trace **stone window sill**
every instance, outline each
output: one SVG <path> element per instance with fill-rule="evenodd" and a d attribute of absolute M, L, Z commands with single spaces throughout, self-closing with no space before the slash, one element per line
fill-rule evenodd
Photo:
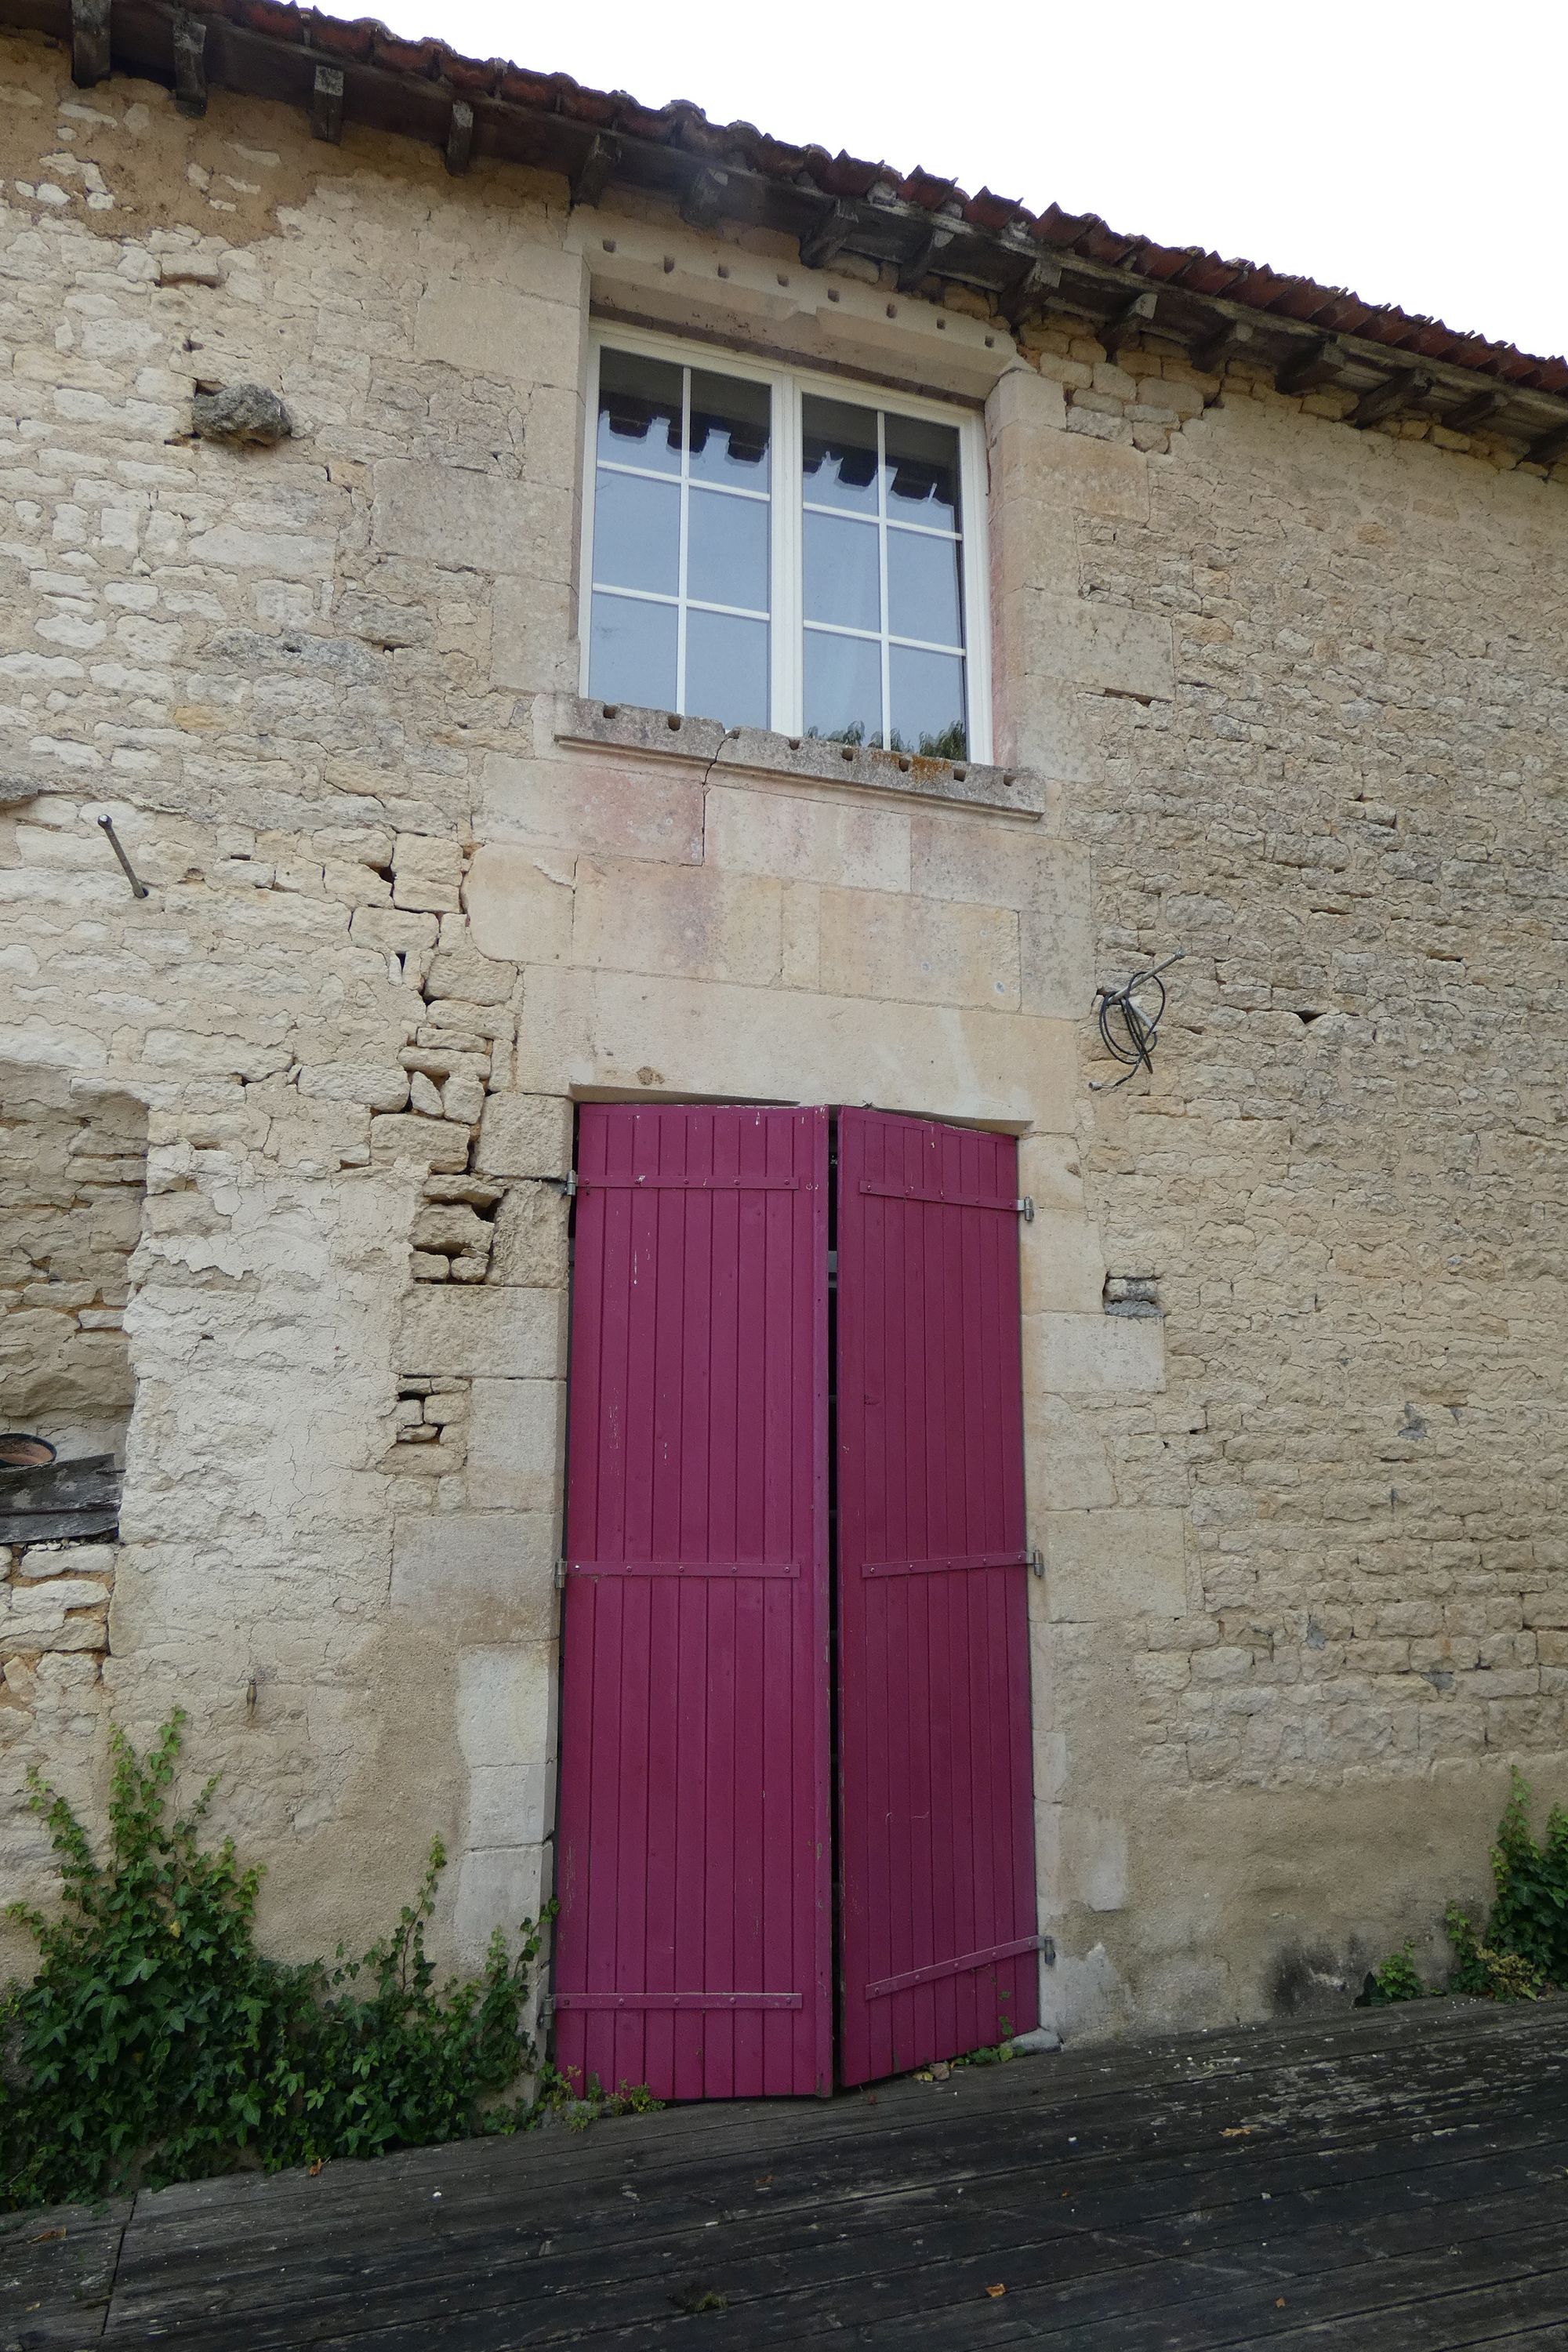
<path fill-rule="evenodd" d="M 727 730 L 716 721 L 563 695 L 555 699 L 552 731 L 557 743 L 702 764 L 712 771 L 739 772 L 982 809 L 999 810 L 1038 822 L 1047 809 L 1046 779 L 1029 771 L 928 758 L 748 729 Z"/>

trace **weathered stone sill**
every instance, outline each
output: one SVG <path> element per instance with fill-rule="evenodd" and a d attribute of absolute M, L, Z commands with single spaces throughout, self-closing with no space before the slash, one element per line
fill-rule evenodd
<path fill-rule="evenodd" d="M 1027 770 L 947 761 L 748 729 L 727 730 L 717 721 L 563 695 L 553 702 L 552 734 L 557 744 L 615 751 L 822 785 L 994 810 L 1037 820 L 1047 812 L 1046 779 Z"/>

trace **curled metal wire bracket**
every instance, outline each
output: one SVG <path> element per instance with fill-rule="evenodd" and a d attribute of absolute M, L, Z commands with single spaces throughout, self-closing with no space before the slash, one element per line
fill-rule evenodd
<path fill-rule="evenodd" d="M 1100 989 L 1097 995 L 1097 1019 L 1102 1045 L 1113 1058 L 1128 1066 L 1122 1076 L 1108 1085 L 1112 1092 L 1128 1082 L 1141 1067 L 1152 1075 L 1152 1057 L 1167 999 L 1162 974 L 1184 957 L 1184 950 L 1178 950 L 1160 963 L 1135 973 L 1121 990 Z M 1152 989 L 1157 1001 L 1152 1014 L 1142 1010 L 1135 1001 L 1140 992 Z M 1090 1081 L 1090 1091 L 1106 1090 L 1107 1081 Z M 1120 1022 L 1120 1034 L 1113 1024 Z"/>

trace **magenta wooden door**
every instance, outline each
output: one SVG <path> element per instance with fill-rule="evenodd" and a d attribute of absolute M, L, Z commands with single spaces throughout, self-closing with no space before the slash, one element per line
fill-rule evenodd
<path fill-rule="evenodd" d="M 1023 1454 L 1016 1141 L 868 1111 L 844 1110 L 838 1129 L 837 1459 L 841 2039 L 838 2080 L 850 2084 L 984 2045 L 1038 2022 Z"/>
<path fill-rule="evenodd" d="M 581 1111 L 572 1341 L 555 1982 L 556 2061 L 571 2076 L 647 2084 L 664 2099 L 825 2093 L 832 2084 L 827 1526 L 827 1121 L 823 1110 L 591 1106 Z"/>

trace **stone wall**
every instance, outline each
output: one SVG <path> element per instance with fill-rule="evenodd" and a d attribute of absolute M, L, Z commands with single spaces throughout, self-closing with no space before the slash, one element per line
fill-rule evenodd
<path fill-rule="evenodd" d="M 291 112 L 215 97 L 202 121 L 121 79 L 78 94 L 47 43 L 4 43 L 0 461 L 10 499 L 0 665 L 0 1061 L 143 1107 L 148 1192 L 125 1322 L 136 1395 L 106 1655 L 72 1700 L 0 1708 L 7 1797 L 34 1759 L 94 1801 L 107 1709 L 144 1738 L 176 1700 L 190 1710 L 193 1773 L 226 1772 L 218 1816 L 268 1867 L 265 1931 L 295 1952 L 374 1932 L 405 1897 L 436 1831 L 457 1857 L 440 1916 L 446 1953 L 468 1958 L 549 1888 L 573 1099 L 594 1096 L 868 1101 L 1017 1130 L 1037 1219 L 1023 1234 L 1029 1507 L 1050 1571 L 1032 1591 L 1042 1922 L 1058 1944 L 1047 2009 L 1073 2032 L 1138 2019 L 1201 2021 L 1322 1998 L 1476 1874 L 1514 1754 L 1563 1790 L 1555 1135 L 1563 1060 L 1550 824 L 1563 771 L 1564 488 L 1452 436 L 1352 431 L 1329 395 L 1288 401 L 1234 365 L 1222 384 L 1165 354 L 1041 337 L 1022 355 L 982 305 L 900 298 L 865 266 L 812 273 L 773 239 L 688 230 L 647 204 L 568 213 L 563 184 L 482 166 L 455 183 L 433 153 L 352 131 L 331 151 Z M 594 305 L 986 404 L 1000 770 L 961 772 L 602 711 L 575 700 L 574 593 L 584 338 Z M 1092 987 L 1181 948 L 1154 1077 L 1098 1093 Z M 195 385 L 248 380 L 282 394 L 294 432 L 270 450 L 195 439 Z M 21 1892 L 47 1884 L 36 1829 L 15 1807 L 3 1861 Z M 151 895 L 134 900 L 94 819 L 110 814 Z"/>
<path fill-rule="evenodd" d="M 1037 525 L 1028 591 L 1103 643 L 1100 694 L 1024 698 L 1069 782 L 1068 833 L 1092 856 L 1100 982 L 1181 950 L 1155 1076 L 1096 1097 L 1080 1172 L 1110 1271 L 1154 1276 L 1167 1339 L 1164 1386 L 1137 1397 L 1088 1372 L 1061 1380 L 1049 1413 L 1062 1468 L 1047 1525 L 1059 1797 L 1057 1878 L 1068 1950 L 1104 1946 L 1112 1964 L 1063 1975 L 1063 2012 L 1205 2014 L 1323 1998 L 1411 1927 L 1438 1969 L 1442 1895 L 1485 1890 L 1484 1850 L 1516 1759 L 1547 1796 L 1563 1793 L 1568 1685 L 1561 1176 L 1563 892 L 1552 844 L 1568 772 L 1568 499 L 1502 450 L 1415 424 L 1356 433 L 1334 394 L 1288 401 L 1234 365 L 1222 383 L 1152 348 L 1108 366 L 1095 344 L 1056 336 L 1030 354 L 1067 400 L 1067 436 L 1033 484 L 1053 520 Z"/>
<path fill-rule="evenodd" d="M 128 1296 L 128 1262 L 139 1237 L 145 1179 L 146 1124 L 143 1108 L 132 1099 L 70 1087 L 47 1069 L 0 1066 L 0 1395 L 6 1424 L 47 1436 L 61 1456 L 122 1452 L 133 1391 L 122 1318 Z"/>

